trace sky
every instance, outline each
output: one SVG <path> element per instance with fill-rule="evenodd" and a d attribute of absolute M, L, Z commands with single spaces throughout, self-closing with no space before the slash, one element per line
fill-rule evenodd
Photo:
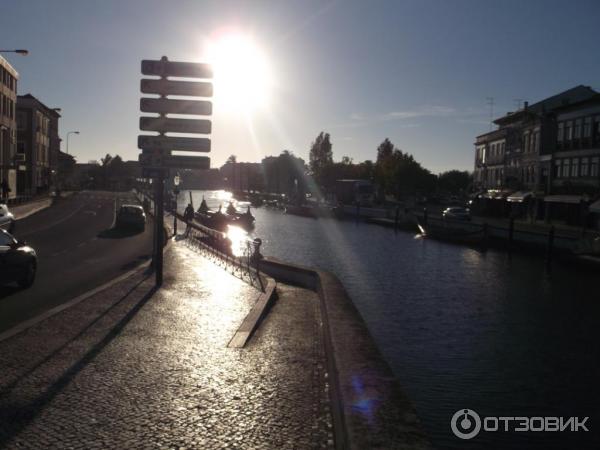
<path fill-rule="evenodd" d="M 356 162 L 376 158 L 376 147 L 386 138 L 435 173 L 451 169 L 472 170 L 475 137 L 490 130 L 490 98 L 494 98 L 493 117 L 501 116 L 526 100 L 531 103 L 581 84 L 600 90 L 600 61 L 598 57 L 600 1 L 506 0 L 291 1 L 105 0 L 0 0 L 0 49 L 28 48 L 30 55 L 3 54 L 20 73 L 19 94 L 31 93 L 50 107 L 62 107 L 61 138 L 73 129 L 81 132 L 70 137 L 69 151 L 81 162 L 98 159 L 107 153 L 121 155 L 125 160 L 138 159 L 137 138 L 139 133 L 140 61 L 165 56 L 174 61 L 213 61 L 216 44 L 231 35 L 248 43 L 233 73 L 239 85 L 260 97 L 256 105 L 238 105 L 215 87 L 211 165 L 218 168 L 232 153 L 241 161 L 257 161 L 287 149 L 308 161 L 309 146 L 321 130 L 330 133 L 335 161 L 349 155 Z"/>

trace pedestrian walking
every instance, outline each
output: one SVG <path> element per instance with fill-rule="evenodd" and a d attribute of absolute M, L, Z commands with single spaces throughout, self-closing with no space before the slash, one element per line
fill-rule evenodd
<path fill-rule="evenodd" d="M 186 227 L 185 236 L 187 236 L 191 227 L 191 221 L 193 220 L 194 216 L 194 209 L 191 203 L 189 203 L 184 212 L 183 218 L 186 223 Z"/>

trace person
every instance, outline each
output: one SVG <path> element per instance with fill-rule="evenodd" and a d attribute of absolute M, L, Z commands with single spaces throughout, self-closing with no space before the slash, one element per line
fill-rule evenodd
<path fill-rule="evenodd" d="M 191 229 L 190 224 L 194 217 L 194 209 L 191 203 L 189 203 L 184 212 L 183 218 L 186 223 L 186 228 L 185 235 L 187 236 L 189 233 L 190 227 Z"/>
<path fill-rule="evenodd" d="M 6 180 L 4 178 L 0 184 L 1 191 L 1 195 L 0 200 L 2 200 L 5 202 L 9 201 L 8 200 L 8 196 L 11 190 Z"/>

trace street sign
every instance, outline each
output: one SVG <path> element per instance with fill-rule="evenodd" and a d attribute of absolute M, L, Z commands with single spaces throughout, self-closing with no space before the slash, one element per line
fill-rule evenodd
<path fill-rule="evenodd" d="M 142 79 L 140 87 L 142 93 L 151 94 L 188 96 L 197 97 L 211 97 L 213 94 L 213 88 L 212 83 L 207 82 L 185 81 L 175 81 L 163 79 Z"/>
<path fill-rule="evenodd" d="M 200 169 L 205 170 L 210 169 L 210 158 L 202 156 L 199 157 L 195 156 L 172 155 L 164 158 L 163 161 L 163 167 L 175 169 Z"/>
<path fill-rule="evenodd" d="M 211 120 L 188 119 L 153 117 L 140 117 L 140 129 L 144 131 L 170 132 L 181 133 L 186 133 L 211 134 Z"/>
<path fill-rule="evenodd" d="M 158 60 L 142 60 L 141 65 L 141 71 L 143 75 L 167 76 L 178 77 L 201 78 L 213 78 L 213 73 L 211 65 L 203 63 L 177 62 Z"/>
<path fill-rule="evenodd" d="M 142 167 L 142 178 L 162 178 L 166 177 L 166 169 L 162 168 L 154 168 Z"/>
<path fill-rule="evenodd" d="M 140 111 L 150 113 L 173 114 L 206 115 L 212 115 L 212 103 L 208 101 L 198 100 L 183 100 L 160 98 L 141 98 L 140 103 Z"/>
<path fill-rule="evenodd" d="M 164 157 L 170 155 L 170 152 L 158 149 L 145 149 L 138 157 L 141 166 L 150 167 L 162 167 L 163 165 Z"/>
<path fill-rule="evenodd" d="M 173 137 L 169 136 L 156 136 L 142 135 L 138 137 L 138 148 L 143 149 L 179 150 L 184 151 L 210 152 L 211 144 L 210 139 L 206 138 Z"/>

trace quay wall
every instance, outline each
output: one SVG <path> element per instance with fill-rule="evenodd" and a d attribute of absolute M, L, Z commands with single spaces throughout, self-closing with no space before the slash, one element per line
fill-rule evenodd
<path fill-rule="evenodd" d="M 332 408 L 337 448 L 359 449 L 379 448 L 430 449 L 431 445 L 424 432 L 413 405 L 377 347 L 361 316 L 338 278 L 329 272 L 291 264 L 272 258 L 265 258 L 260 261 L 260 270 L 278 281 L 303 287 L 317 292 L 320 299 L 331 385 Z"/>

